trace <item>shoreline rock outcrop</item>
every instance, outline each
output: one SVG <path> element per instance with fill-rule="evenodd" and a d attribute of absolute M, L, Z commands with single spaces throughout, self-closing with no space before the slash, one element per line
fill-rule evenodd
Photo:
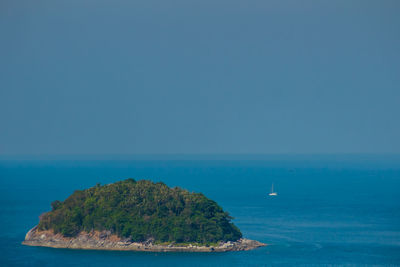
<path fill-rule="evenodd" d="M 39 231 L 36 225 L 26 235 L 25 239 L 22 244 L 30 246 L 37 246 L 57 248 L 79 249 L 98 250 L 109 250 L 132 251 L 166 252 L 215 252 L 238 251 L 249 250 L 265 246 L 266 244 L 257 241 L 241 238 L 236 241 L 220 242 L 215 246 L 209 246 L 193 244 L 175 244 L 171 243 L 167 244 L 158 244 L 150 239 L 143 242 L 134 242 L 127 238 L 121 238 L 109 231 L 102 231 L 80 232 L 76 237 L 65 237 L 60 234 L 56 234 L 51 230 Z"/>

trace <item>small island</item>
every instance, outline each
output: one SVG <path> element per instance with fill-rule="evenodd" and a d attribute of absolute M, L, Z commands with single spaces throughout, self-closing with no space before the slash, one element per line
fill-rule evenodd
<path fill-rule="evenodd" d="M 171 188 L 161 182 L 156 183 L 146 180 L 127 179 L 116 183 L 101 186 L 100 184 L 85 190 L 77 190 L 63 202 L 57 200 L 51 203 L 52 210 L 41 215 L 39 224 L 27 232 L 23 245 L 59 248 L 111 250 L 152 251 L 158 252 L 177 251 L 204 252 L 214 252 L 249 250 L 266 245 L 260 242 L 243 238 L 239 229 L 231 222 L 232 218 L 214 201 L 209 199 L 200 193 L 192 193 L 179 187 Z"/>

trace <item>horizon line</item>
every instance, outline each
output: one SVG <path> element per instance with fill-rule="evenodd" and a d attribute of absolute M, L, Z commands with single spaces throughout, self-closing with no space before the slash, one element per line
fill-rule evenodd
<path fill-rule="evenodd" d="M 340 157 L 343 159 L 348 159 L 356 156 L 360 157 L 360 156 L 369 158 L 374 157 L 389 157 L 400 158 L 400 153 L 362 153 L 350 152 L 348 153 L 154 153 L 132 154 L 111 154 L 113 153 L 105 154 L 22 154 L 0 155 L 0 160 L 79 160 L 264 160 L 268 159 L 268 160 L 288 158 L 299 158 L 316 159 L 316 157 Z"/>

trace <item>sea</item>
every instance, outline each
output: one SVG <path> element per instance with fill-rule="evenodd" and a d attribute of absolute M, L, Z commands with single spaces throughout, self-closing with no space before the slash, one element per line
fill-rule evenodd
<path fill-rule="evenodd" d="M 179 155 L 175 156 L 141 156 L 83 157 L 0 158 L 0 266 L 225 266 L 400 266 L 400 157 L 396 155 L 273 155 L 200 156 Z M 27 232 L 38 223 L 40 214 L 50 210 L 50 203 L 55 200 L 63 200 L 76 190 L 92 187 L 98 183 L 107 184 L 128 178 L 161 181 L 172 187 L 178 186 L 193 192 L 201 192 L 215 201 L 234 217 L 233 221 L 241 230 L 245 238 L 266 242 L 268 246 L 249 251 L 213 253 L 194 253 L 186 252 L 166 253 L 119 251 L 100 251 L 61 249 L 25 246 L 21 244 Z M 274 197 L 268 196 L 272 183 L 278 195 Z"/>

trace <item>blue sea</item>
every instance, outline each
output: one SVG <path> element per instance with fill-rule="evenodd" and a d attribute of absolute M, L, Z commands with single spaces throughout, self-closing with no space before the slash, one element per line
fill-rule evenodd
<path fill-rule="evenodd" d="M 279 156 L 194 157 L 187 156 L 171 157 L 153 157 L 78 159 L 49 158 L 41 159 L 0 159 L 0 266 L 7 266 L 400 266 L 400 157 L 394 156 L 352 155 L 310 156 Z M 139 252 L 92 251 L 31 247 L 20 245 L 27 231 L 38 223 L 40 214 L 49 210 L 52 200 L 63 200 L 75 190 L 89 188 L 97 183 L 106 184 L 131 177 L 165 182 L 168 186 L 179 186 L 195 192 L 202 192 L 208 197 L 216 201 L 235 218 L 234 222 L 241 230 L 245 237 L 267 243 L 269 246 L 250 251 L 217 253 L 161 253 Z M 277 198 L 268 196 L 272 182 L 278 194 Z"/>

